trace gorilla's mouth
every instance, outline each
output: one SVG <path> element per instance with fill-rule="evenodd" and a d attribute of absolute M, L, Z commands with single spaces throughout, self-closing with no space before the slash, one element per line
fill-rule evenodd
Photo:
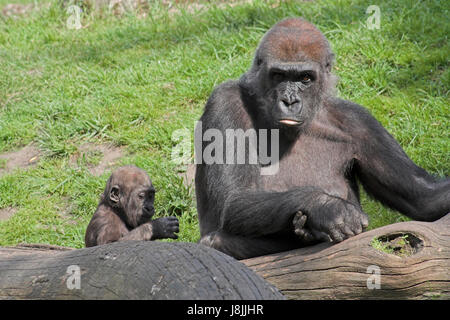
<path fill-rule="evenodd" d="M 279 120 L 279 122 L 285 125 L 290 126 L 297 126 L 301 124 L 301 122 L 296 120 L 290 119 L 283 119 Z"/>
<path fill-rule="evenodd" d="M 149 210 L 145 208 L 143 208 L 142 211 L 142 217 L 143 219 L 147 219 L 151 218 L 154 214 L 154 208 L 153 210 Z"/>

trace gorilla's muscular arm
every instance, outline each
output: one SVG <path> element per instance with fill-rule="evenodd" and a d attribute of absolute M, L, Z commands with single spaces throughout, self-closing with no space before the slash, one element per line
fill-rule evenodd
<path fill-rule="evenodd" d="M 450 212 L 450 179 L 439 181 L 415 164 L 406 154 L 398 143 L 376 119 L 362 107 L 349 102 L 341 102 L 341 106 L 347 105 L 353 115 L 352 119 L 357 119 L 353 133 L 358 146 L 357 159 L 355 168 L 361 182 L 366 190 L 378 200 L 384 204 L 416 220 L 433 221 Z"/>
<path fill-rule="evenodd" d="M 305 209 L 307 203 L 311 203 L 322 193 L 318 188 L 308 187 L 300 187 L 284 192 L 250 191 L 237 192 L 229 196 L 225 204 L 221 219 L 220 229 L 238 235 L 246 235 L 252 237 L 257 237 L 275 233 L 292 227 L 292 220 L 296 212 Z"/>
<path fill-rule="evenodd" d="M 221 222 L 221 229 L 229 233 L 246 235 L 252 237 L 257 237 L 275 233 L 285 230 L 293 229 L 293 218 L 298 210 L 308 217 L 306 225 L 313 233 L 323 232 L 333 240 L 338 242 L 344 240 L 351 233 L 358 234 L 368 226 L 368 219 L 366 214 L 362 212 L 360 207 L 341 198 L 326 194 L 321 188 L 306 186 L 296 188 L 283 192 L 246 192 L 233 194 L 227 201 Z M 355 215 L 363 218 L 355 220 Z"/>

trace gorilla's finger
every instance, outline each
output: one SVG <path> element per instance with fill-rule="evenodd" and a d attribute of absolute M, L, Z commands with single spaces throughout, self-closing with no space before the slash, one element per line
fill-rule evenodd
<path fill-rule="evenodd" d="M 329 232 L 329 236 L 331 237 L 332 241 L 338 243 L 338 242 L 342 242 L 344 240 L 344 236 L 343 235 L 339 230 L 335 229 L 331 229 Z"/>
<path fill-rule="evenodd" d="M 323 232 L 314 230 L 311 230 L 311 232 L 315 239 L 326 242 L 332 242 L 332 240 L 329 235 Z"/>
<path fill-rule="evenodd" d="M 305 229 L 300 228 L 296 228 L 294 231 L 294 233 L 298 236 L 302 238 L 303 236 L 304 238 L 305 233 Z"/>
<path fill-rule="evenodd" d="M 356 234 L 349 226 L 345 225 L 340 229 L 342 230 L 342 228 L 344 232 L 346 236 L 346 238 L 353 236 Z"/>

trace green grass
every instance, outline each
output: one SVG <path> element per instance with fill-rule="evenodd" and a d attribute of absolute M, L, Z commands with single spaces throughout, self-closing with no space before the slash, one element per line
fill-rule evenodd
<path fill-rule="evenodd" d="M 381 241 L 377 238 L 374 238 L 371 242 L 372 247 L 377 250 L 382 252 L 390 254 L 394 254 L 394 249 L 387 244 Z"/>
<path fill-rule="evenodd" d="M 372 239 L 371 244 L 372 247 L 377 250 L 389 254 L 396 255 L 401 257 L 405 257 L 413 255 L 418 250 L 423 246 L 423 243 L 419 245 L 413 243 L 414 238 L 410 241 L 410 237 L 414 237 L 413 236 L 406 234 L 397 234 L 395 235 L 385 236 L 377 238 Z"/>
<path fill-rule="evenodd" d="M 169 160 L 174 143 L 171 139 L 172 132 L 181 128 L 192 130 L 213 87 L 228 79 L 239 77 L 250 65 L 255 48 L 263 33 L 280 19 L 290 16 L 302 16 L 317 25 L 329 39 L 337 57 L 335 72 L 341 78 L 338 87 L 340 96 L 366 106 L 396 138 L 415 162 L 430 172 L 441 177 L 450 174 L 450 113 L 448 92 L 450 81 L 448 54 L 450 50 L 448 17 L 450 5 L 444 1 L 378 1 L 382 16 L 380 30 L 367 30 L 365 9 L 372 3 L 360 0 L 289 2 L 257 1 L 225 8 L 210 4 L 198 12 L 183 10 L 169 14 L 164 6 L 153 4 L 148 18 L 140 18 L 133 14 L 116 17 L 106 13 L 83 14 L 81 24 L 86 27 L 75 31 L 66 27 L 68 15 L 56 4 L 16 19 L 0 17 L 0 153 L 18 149 L 33 141 L 43 153 L 37 166 L 14 171 L 0 177 L 0 208 L 14 207 L 19 209 L 13 217 L 0 223 L 0 245 L 11 245 L 21 242 L 39 242 L 82 248 L 85 229 L 94 211 L 110 170 L 98 178 L 90 174 L 88 168 L 99 161 L 99 155 L 94 152 L 74 165 L 69 161 L 83 143 L 112 143 L 123 148 L 125 155 L 118 164 L 135 164 L 148 171 L 157 189 L 156 204 L 157 216 L 177 214 L 181 221 L 180 241 L 198 241 L 199 235 L 195 203 L 178 174 L 178 168 Z M 402 215 L 386 209 L 363 194 L 362 203 L 371 218 L 371 228 L 406 220 Z M 0 9 L 6 4 L 14 0 L 0 0 Z"/>

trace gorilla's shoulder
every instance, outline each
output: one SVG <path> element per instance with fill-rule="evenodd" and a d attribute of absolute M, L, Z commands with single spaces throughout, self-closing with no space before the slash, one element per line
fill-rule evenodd
<path fill-rule="evenodd" d="M 240 89 L 238 81 L 230 80 L 232 81 L 227 81 L 219 85 L 214 89 L 209 98 L 206 104 L 205 109 L 205 113 L 214 112 L 212 113 L 217 114 L 225 112 L 236 111 L 242 107 L 242 102 Z"/>
<path fill-rule="evenodd" d="M 241 89 L 237 80 L 231 80 L 221 84 L 214 89 L 206 104 L 201 120 L 218 128 L 242 127 L 247 121 L 249 117 L 243 103 L 241 93 Z"/>
<path fill-rule="evenodd" d="M 221 106 L 225 104 L 241 102 L 241 95 L 239 86 L 238 81 L 234 80 L 229 80 L 217 86 L 213 91 L 208 101 L 208 104 L 212 103 Z"/>
<path fill-rule="evenodd" d="M 346 100 L 339 98 L 335 97 L 329 100 L 329 104 L 331 112 L 335 114 L 335 116 L 345 122 L 348 127 L 356 132 L 362 130 L 362 129 L 367 130 L 379 130 L 381 125 L 379 121 L 373 116 L 369 109 L 352 101 Z"/>
<path fill-rule="evenodd" d="M 228 80 L 218 85 L 214 90 L 214 92 L 219 91 L 223 91 L 225 92 L 229 90 L 234 91 L 239 91 L 239 81 L 237 80 Z"/>
<path fill-rule="evenodd" d="M 334 97 L 329 100 L 330 110 L 340 114 L 345 117 L 355 120 L 357 119 L 362 120 L 368 120 L 373 119 L 371 112 L 365 107 L 354 102 L 336 97 Z"/>

